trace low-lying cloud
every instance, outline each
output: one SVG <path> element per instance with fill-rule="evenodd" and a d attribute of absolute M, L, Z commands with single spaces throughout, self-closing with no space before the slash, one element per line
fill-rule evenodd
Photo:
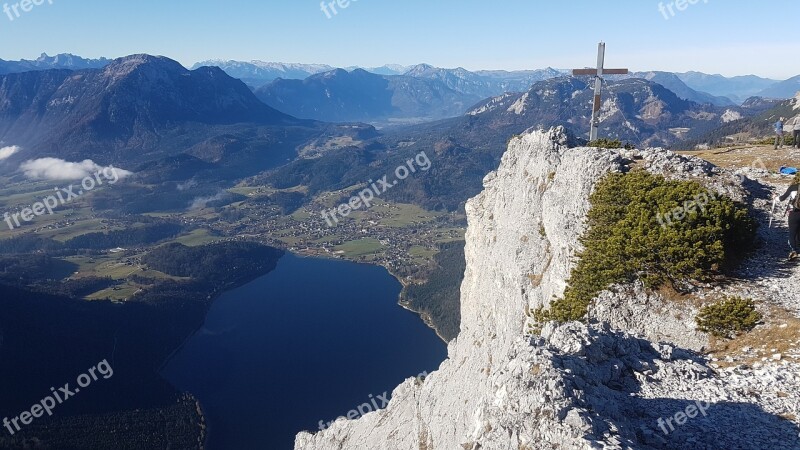
<path fill-rule="evenodd" d="M 191 179 L 183 183 L 181 183 L 177 185 L 178 192 L 179 191 L 184 191 L 192 188 L 197 186 L 198 184 L 196 180 L 192 179 Z"/>
<path fill-rule="evenodd" d="M 104 167 L 97 164 L 93 161 L 88 159 L 81 162 L 69 162 L 62 159 L 54 158 L 41 158 L 34 160 L 29 160 L 21 164 L 20 168 L 28 178 L 38 180 L 77 180 L 83 178 L 90 177 L 99 172 L 105 170 L 113 169 L 121 179 L 133 174 L 131 172 L 110 166 Z"/>
<path fill-rule="evenodd" d="M 7 159 L 13 155 L 19 152 L 21 149 L 20 147 L 15 145 L 16 146 L 8 146 L 0 148 L 0 161 Z"/>
<path fill-rule="evenodd" d="M 224 199 L 227 197 L 227 193 L 225 191 L 221 191 L 213 196 L 199 197 L 195 198 L 189 205 L 189 210 L 193 210 L 202 209 L 207 207 L 209 203 L 219 201 Z"/>

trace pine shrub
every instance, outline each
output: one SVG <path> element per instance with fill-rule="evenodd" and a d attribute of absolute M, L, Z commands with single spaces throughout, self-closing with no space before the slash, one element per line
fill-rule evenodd
<path fill-rule="evenodd" d="M 756 309 L 753 299 L 745 299 L 738 297 L 731 297 L 719 302 L 703 307 L 696 318 L 698 330 L 712 334 L 717 337 L 724 338 L 729 338 L 753 330 L 764 317 Z"/>
<path fill-rule="evenodd" d="M 757 226 L 745 207 L 738 205 L 730 198 L 712 195 L 698 183 L 689 181 L 673 181 L 637 169 L 627 174 L 611 173 L 602 179 L 589 199 L 592 205 L 588 214 L 587 231 L 581 239 L 584 249 L 571 275 L 564 297 L 553 302 L 548 311 L 540 310 L 534 314 L 538 321 L 556 320 L 561 322 L 584 319 L 591 300 L 613 284 L 642 280 L 647 288 L 655 289 L 668 282 L 675 286 L 696 281 L 708 281 L 716 274 L 730 269 L 753 247 Z M 659 218 L 704 196 L 708 203 L 688 210 L 684 218 L 667 222 Z"/>
<path fill-rule="evenodd" d="M 612 149 L 619 149 L 623 148 L 627 149 L 631 149 L 634 147 L 628 143 L 624 144 L 618 139 L 614 139 L 614 140 L 606 138 L 601 138 L 596 140 L 588 142 L 587 147 L 597 148 Z"/>

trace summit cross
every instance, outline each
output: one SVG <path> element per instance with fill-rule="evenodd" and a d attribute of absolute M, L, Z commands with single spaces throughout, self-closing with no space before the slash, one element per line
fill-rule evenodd
<path fill-rule="evenodd" d="M 605 49 L 605 42 L 600 42 L 598 48 L 598 52 L 597 69 L 573 69 L 573 76 L 595 76 L 595 89 L 590 134 L 590 141 L 595 141 L 598 137 L 599 115 L 601 107 L 601 101 L 603 78 L 604 75 L 628 75 L 629 69 L 604 69 Z"/>

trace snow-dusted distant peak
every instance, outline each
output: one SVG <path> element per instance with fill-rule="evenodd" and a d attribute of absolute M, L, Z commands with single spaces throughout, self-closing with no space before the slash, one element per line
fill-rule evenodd
<path fill-rule="evenodd" d="M 334 68 L 330 66 L 322 64 L 308 64 L 292 63 L 270 62 L 255 60 L 249 62 L 228 60 L 210 60 L 197 63 L 191 68 L 194 69 L 205 66 L 219 67 L 232 77 L 250 81 L 250 83 L 255 85 L 269 82 L 278 78 L 291 79 L 304 79 L 312 75 L 333 70 Z"/>
<path fill-rule="evenodd" d="M 421 76 L 430 72 L 434 72 L 439 69 L 429 64 L 421 63 L 423 64 L 418 64 L 409 68 L 405 73 L 405 75 L 412 76 Z"/>
<path fill-rule="evenodd" d="M 313 73 L 318 73 L 328 71 L 334 69 L 333 67 L 325 64 L 313 64 L 291 63 L 269 62 L 254 60 L 249 63 L 263 69 L 268 69 L 288 71 L 292 70 L 303 71 Z"/>
<path fill-rule="evenodd" d="M 294 71 L 300 71 L 312 73 L 318 73 L 328 71 L 333 69 L 333 67 L 325 64 L 312 64 L 294 63 L 272 62 L 258 60 L 244 61 L 213 59 L 196 63 L 193 68 L 204 66 L 217 66 L 224 70 L 227 68 L 241 68 L 249 66 L 259 69 L 283 72 Z"/>

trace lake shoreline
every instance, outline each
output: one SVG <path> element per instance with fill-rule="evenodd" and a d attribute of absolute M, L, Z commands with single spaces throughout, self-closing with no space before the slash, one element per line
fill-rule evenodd
<path fill-rule="evenodd" d="M 416 310 L 403 298 L 410 284 L 384 264 L 367 263 L 336 256 L 324 255 L 309 252 L 291 251 L 283 247 L 284 254 L 270 270 L 259 275 L 255 275 L 249 279 L 236 282 L 229 283 L 208 294 L 207 301 L 205 305 L 204 322 L 184 338 L 181 344 L 171 352 L 158 369 L 159 375 L 176 354 L 180 352 L 184 347 L 205 325 L 205 318 L 216 301 L 227 292 L 234 290 L 269 274 L 276 269 L 281 260 L 287 255 L 292 255 L 302 258 L 316 258 L 336 261 L 340 261 L 384 268 L 402 287 L 397 299 L 397 305 L 417 316 L 429 328 L 434 331 L 437 337 L 447 346 L 449 342 L 444 338 L 427 313 Z M 202 403 L 199 399 L 195 398 L 198 406 L 198 412 L 204 425 L 204 449 L 211 435 L 212 430 L 207 420 Z M 180 392 L 194 396 L 190 392 L 185 392 L 164 378 L 164 380 Z"/>
<path fill-rule="evenodd" d="M 356 329 L 346 323 L 352 319 L 367 327 L 378 326 L 383 339 L 369 340 L 367 355 L 363 343 L 348 351 L 353 342 L 348 333 L 339 333 L 347 342 L 344 348 L 339 341 L 331 355 L 350 355 L 358 361 L 367 361 L 377 356 L 379 360 L 393 354 L 397 356 L 395 369 L 383 362 L 373 367 L 387 367 L 381 375 L 366 375 L 369 366 L 359 369 L 357 365 L 338 370 L 356 370 L 365 374 L 355 388 L 371 392 L 381 386 L 378 392 L 394 388 L 405 371 L 433 370 L 446 358 L 446 343 L 430 324 L 419 320 L 423 316 L 400 303 L 405 284 L 384 266 L 330 257 L 326 258 L 287 250 L 276 266 L 281 276 L 271 277 L 269 272 L 248 283 L 222 288 L 210 299 L 203 323 L 163 362 L 160 376 L 178 391 L 192 394 L 201 406 L 206 426 L 206 449 L 244 442 L 241 447 L 250 448 L 246 440 L 253 439 L 252 433 L 241 433 L 239 429 L 248 421 L 220 415 L 238 402 L 246 406 L 253 399 L 242 394 L 242 389 L 250 389 L 253 377 L 287 357 L 282 351 L 259 345 L 264 338 L 280 347 L 287 345 L 277 336 L 288 336 L 288 328 L 308 311 L 316 312 L 320 300 L 323 309 L 343 304 L 336 299 L 353 299 L 345 318 L 325 313 L 325 318 L 335 328 Z M 311 401 L 298 401 L 309 406 L 304 414 L 323 416 L 340 413 L 329 409 L 355 405 L 351 399 L 342 404 L 341 397 L 338 401 L 328 399 L 318 405 Z M 305 423 L 301 415 L 286 416 L 271 423 L 275 430 L 293 430 L 292 423 Z M 293 358 L 289 371 L 308 366 L 314 358 Z M 243 355 L 252 354 L 255 348 L 261 356 L 242 367 L 228 360 L 242 361 Z M 404 342 L 409 332 L 419 344 L 410 348 L 387 343 Z M 276 301 L 286 311 L 279 314 L 279 326 L 270 319 Z M 262 375 L 259 379 L 280 385 L 281 375 Z M 215 307 L 224 294 L 229 294 L 234 301 Z M 300 282 L 308 276 L 318 277 L 319 283 Z M 413 314 L 389 313 L 398 306 Z M 225 380 L 222 385 L 208 384 L 208 379 Z M 346 390 L 340 394 L 360 400 L 363 392 L 355 397 Z M 253 320 L 258 321 L 259 334 L 253 334 Z M 264 411 L 262 419 L 272 417 L 274 411 Z M 259 279 L 265 280 L 258 284 L 246 287 Z M 304 354 L 294 349 L 287 354 Z M 305 320 L 316 320 L 314 313 Z M 230 367 L 239 367 L 235 372 L 230 372 Z M 325 336 L 337 335 L 329 330 Z M 294 389 L 303 387 L 295 382 Z M 285 434 L 277 439 L 288 439 Z M 363 325 L 357 330 L 364 332 Z"/>
<path fill-rule="evenodd" d="M 362 264 L 381 267 L 383 268 L 402 285 L 402 289 L 398 297 L 397 304 L 404 309 L 417 315 L 423 322 L 427 326 L 433 330 L 439 339 L 447 345 L 449 342 L 435 325 L 429 314 L 415 309 L 407 302 L 403 300 L 407 289 L 411 284 L 406 281 L 399 275 L 393 272 L 391 268 L 384 264 L 378 263 L 363 262 L 350 259 L 344 257 L 334 256 L 312 252 L 293 251 L 285 250 L 289 253 L 304 257 L 318 258 L 351 262 L 358 264 Z"/>
<path fill-rule="evenodd" d="M 207 419 L 202 402 L 193 394 L 185 391 L 176 386 L 160 374 L 176 354 L 180 352 L 189 341 L 204 327 L 206 318 L 213 304 L 223 295 L 227 292 L 245 285 L 271 273 L 276 269 L 281 259 L 291 252 L 284 249 L 278 249 L 283 252 L 274 265 L 262 273 L 253 275 L 245 279 L 229 282 L 222 286 L 216 288 L 208 294 L 204 306 L 203 321 L 200 325 L 184 338 L 180 345 L 173 350 L 164 360 L 159 367 L 157 372 L 162 379 L 180 393 L 188 395 L 192 397 L 196 403 L 198 415 L 201 422 L 201 435 L 204 442 L 202 449 L 207 448 L 207 444 L 211 434 L 211 428 Z"/>

